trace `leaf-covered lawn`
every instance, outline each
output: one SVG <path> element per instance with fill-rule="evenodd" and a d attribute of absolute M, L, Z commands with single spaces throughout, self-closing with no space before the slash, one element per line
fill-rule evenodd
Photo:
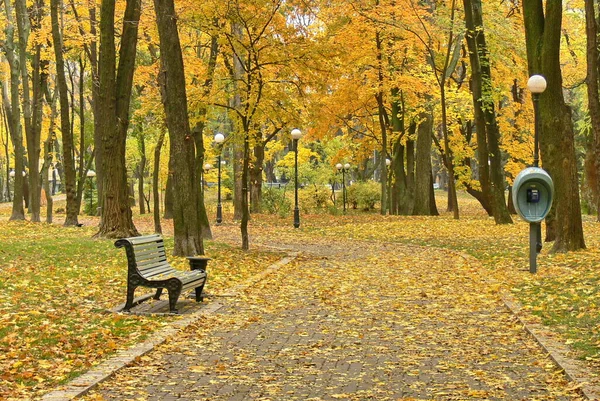
<path fill-rule="evenodd" d="M 114 247 L 112 240 L 95 240 L 91 238 L 96 231 L 90 225 L 79 228 L 66 228 L 55 225 L 0 221 L 0 399 L 27 399 L 79 374 L 117 350 L 144 339 L 148 332 L 161 328 L 178 317 L 151 317 L 109 313 L 105 311 L 124 302 L 127 266 L 125 252 Z M 244 252 L 226 245 L 207 241 L 207 254 L 213 258 L 209 265 L 209 278 L 207 289 L 215 292 L 239 282 L 269 265 L 281 256 L 274 253 Z M 187 261 L 183 258 L 171 257 L 172 265 L 182 269 L 187 269 Z M 167 250 L 173 249 L 172 237 L 166 236 Z M 141 287 L 135 294 L 142 294 L 145 290 Z"/>
<path fill-rule="evenodd" d="M 0 213 L 0 399 L 27 399 L 40 394 L 89 368 L 116 350 L 143 339 L 148 331 L 158 329 L 177 317 L 145 317 L 105 313 L 106 310 L 125 301 L 126 258 L 122 250 L 114 248 L 113 241 L 91 239 L 98 220 L 81 218 L 85 225 L 80 228 L 66 228 L 56 225 L 8 222 L 6 213 Z M 393 243 L 414 244 L 453 249 L 470 254 L 480 260 L 488 277 L 513 293 L 525 307 L 577 349 L 579 357 L 587 359 L 600 369 L 600 325 L 598 279 L 600 275 L 600 226 L 592 217 L 584 216 L 584 230 L 588 249 L 580 252 L 550 255 L 551 244 L 546 244 L 538 259 L 538 275 L 528 273 L 528 225 L 515 218 L 515 224 L 499 226 L 484 214 L 474 201 L 464 198 L 460 200 L 462 218 L 456 222 L 447 212 L 438 217 L 382 216 L 376 213 L 366 214 L 351 210 L 343 216 L 301 214 L 301 229 L 293 229 L 291 218 L 255 214 L 250 222 L 251 248 L 255 249 L 258 244 L 281 247 L 307 237 L 325 249 L 341 237 Z M 246 253 L 239 250 L 239 227 L 231 222 L 231 215 L 225 214 L 223 227 L 213 227 L 217 241 L 206 241 L 207 254 L 214 259 L 209 263 L 209 291 L 215 291 L 235 285 L 279 258 L 278 254 L 253 251 Z M 143 233 L 152 233 L 151 216 L 136 217 L 136 224 Z M 171 258 L 174 265 L 186 270 L 187 262 L 182 258 Z M 172 239 L 167 225 L 166 244 L 172 250 Z M 437 202 L 441 212 L 444 203 Z"/>

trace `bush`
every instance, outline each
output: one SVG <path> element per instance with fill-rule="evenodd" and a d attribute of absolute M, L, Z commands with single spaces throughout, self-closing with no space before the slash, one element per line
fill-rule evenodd
<path fill-rule="evenodd" d="M 315 185 L 299 190 L 299 205 L 301 209 L 305 212 L 313 212 L 319 210 L 325 209 L 330 202 L 330 191 L 325 187 L 321 187 Z"/>
<path fill-rule="evenodd" d="M 359 207 L 363 210 L 367 211 L 375 209 L 376 204 L 380 202 L 381 198 L 381 184 L 374 181 L 367 181 L 365 182 L 359 182 L 347 187 L 347 201 L 355 210 Z"/>
<path fill-rule="evenodd" d="M 292 202 L 286 197 L 286 193 L 285 189 L 268 188 L 267 190 L 263 189 L 262 198 L 262 210 L 267 213 L 276 214 L 283 218 L 288 216 L 292 208 Z"/>

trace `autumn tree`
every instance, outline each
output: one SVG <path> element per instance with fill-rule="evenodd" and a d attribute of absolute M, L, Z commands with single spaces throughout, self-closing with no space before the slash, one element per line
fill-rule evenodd
<path fill-rule="evenodd" d="M 546 220 L 547 224 L 546 240 L 556 240 L 552 249 L 555 252 L 564 252 L 585 248 L 583 233 L 576 162 L 574 144 L 574 136 L 570 109 L 566 104 L 563 96 L 562 77 L 560 59 L 560 47 L 562 19 L 562 2 L 551 1 L 544 3 L 540 0 L 525 0 L 523 6 L 529 75 L 540 74 L 546 78 L 547 88 L 539 97 L 539 112 L 541 121 L 540 148 L 544 167 L 552 177 L 555 187 L 555 200 L 551 214 Z"/>

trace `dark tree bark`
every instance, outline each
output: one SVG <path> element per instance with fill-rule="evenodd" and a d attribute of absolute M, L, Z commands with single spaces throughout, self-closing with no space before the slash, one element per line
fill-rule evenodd
<path fill-rule="evenodd" d="M 18 62 L 16 55 L 16 47 L 14 41 L 14 36 L 15 30 L 12 7 L 10 1 L 4 3 L 6 12 L 7 22 L 5 29 L 5 37 L 4 50 L 10 70 L 10 98 L 8 92 L 8 88 L 4 87 L 2 93 L 4 106 L 7 119 L 9 122 L 9 130 L 15 156 L 15 169 L 12 211 L 10 220 L 25 220 L 25 215 L 23 204 L 23 178 L 25 150 L 22 144 L 23 138 L 21 121 L 20 82 L 20 72 Z"/>
<path fill-rule="evenodd" d="M 379 126 L 381 133 L 381 156 L 379 161 L 381 174 L 380 176 L 381 186 L 381 214 L 386 215 L 388 211 L 387 168 L 386 162 L 387 156 L 387 131 L 390 127 L 390 120 L 385 108 L 383 87 L 384 83 L 383 67 L 382 40 L 380 31 L 377 30 L 375 40 L 376 41 L 377 55 L 378 90 L 375 96 L 378 107 L 378 114 Z"/>
<path fill-rule="evenodd" d="M 195 168 L 195 144 L 189 124 L 185 78 L 183 61 L 173 0 L 154 0 L 157 24 L 160 40 L 162 73 L 165 77 L 166 89 L 164 106 L 170 142 L 171 158 L 173 162 L 173 169 L 170 173 L 173 180 L 174 199 L 174 255 L 185 256 L 191 256 L 204 253 L 202 235 L 197 208 L 198 200 L 198 179 Z"/>
<path fill-rule="evenodd" d="M 586 163 L 592 167 L 587 169 L 586 181 L 592 192 L 596 201 L 596 206 L 598 211 L 597 220 L 600 221 L 600 185 L 599 181 L 600 175 L 600 104 L 599 71 L 600 65 L 598 45 L 598 26 L 594 4 L 594 0 L 585 0 L 586 27 L 587 49 L 587 75 L 586 80 L 587 84 L 588 104 L 593 136 L 593 140 L 588 149 L 586 157 Z"/>
<path fill-rule="evenodd" d="M 146 213 L 144 198 L 144 175 L 145 173 L 147 160 L 146 159 L 145 140 L 144 135 L 140 133 L 138 140 L 139 140 L 140 152 L 141 157 L 137 167 L 138 183 L 138 191 L 139 207 L 141 215 Z"/>
<path fill-rule="evenodd" d="M 504 175 L 501 163 L 501 153 L 499 145 L 500 135 L 496 118 L 495 107 L 492 95 L 493 90 L 492 86 L 490 62 L 484 33 L 482 7 L 481 0 L 463 0 L 465 11 L 465 21 L 467 29 L 467 42 L 472 72 L 471 85 L 477 132 L 479 175 L 482 190 L 489 199 L 496 224 L 504 224 L 513 223 L 506 205 L 504 194 Z M 488 159 L 490 163 L 488 169 Z"/>
<path fill-rule="evenodd" d="M 123 21 L 118 70 L 115 46 L 115 0 L 102 0 L 100 24 L 100 47 L 98 67 L 99 87 L 97 102 L 96 128 L 100 143 L 102 159 L 96 168 L 101 171 L 101 221 L 97 236 L 109 238 L 119 238 L 139 235 L 133 223 L 128 191 L 127 176 L 125 161 L 125 149 L 127 130 L 129 123 L 129 109 L 135 65 L 138 25 L 141 9 L 140 0 L 127 0 Z"/>
<path fill-rule="evenodd" d="M 556 238 L 552 252 L 567 252 L 585 248 L 583 233 L 574 143 L 574 136 L 570 109 L 565 103 L 562 90 L 562 78 L 560 62 L 560 51 L 562 8 L 562 2 L 556 1 L 546 2 L 546 10 L 542 0 L 525 0 L 523 6 L 529 75 L 540 73 L 547 79 L 547 89 L 539 97 L 539 112 L 541 121 L 540 148 L 544 167 L 553 179 L 555 187 L 555 199 L 550 217 L 547 220 L 547 237 Z"/>
<path fill-rule="evenodd" d="M 162 233 L 162 230 L 160 216 L 160 204 L 159 181 L 161 150 L 163 145 L 166 132 L 165 129 L 161 129 L 154 151 L 153 183 L 153 201 L 154 209 L 153 213 L 154 221 L 154 229 L 155 233 Z"/>
<path fill-rule="evenodd" d="M 68 90 L 65 73 L 65 66 L 63 54 L 63 45 L 61 28 L 59 24 L 59 11 L 58 11 L 60 0 L 51 0 L 51 9 L 52 33 L 56 66 L 57 89 L 59 94 L 61 129 L 63 145 L 63 163 L 65 174 L 63 181 L 66 189 L 67 200 L 65 226 L 74 226 L 78 224 L 78 218 L 79 206 L 77 202 L 76 173 L 75 170 L 73 133 L 70 121 L 69 111 L 70 107 L 68 96 Z"/>
<path fill-rule="evenodd" d="M 172 179 L 169 173 L 165 187 L 164 213 L 163 216 L 164 219 L 173 219 L 173 190 Z M 172 169 L 171 158 L 169 158 L 169 172 Z"/>
<path fill-rule="evenodd" d="M 416 158 L 415 179 L 415 191 L 414 206 L 412 210 L 412 215 L 432 215 L 432 211 L 430 205 L 430 196 L 433 192 L 432 177 L 431 152 L 432 145 L 433 123 L 433 119 L 430 113 L 421 113 L 420 118 L 421 122 L 418 126 L 417 131 Z"/>

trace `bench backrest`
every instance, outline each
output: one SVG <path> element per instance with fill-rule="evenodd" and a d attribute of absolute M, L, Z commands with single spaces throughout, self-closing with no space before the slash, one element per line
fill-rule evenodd
<path fill-rule="evenodd" d="M 146 279 L 150 279 L 155 276 L 173 270 L 167 261 L 163 239 L 159 234 L 135 237 L 119 239 L 114 243 L 117 248 L 125 247 L 128 263 L 129 274 L 138 274 Z"/>

